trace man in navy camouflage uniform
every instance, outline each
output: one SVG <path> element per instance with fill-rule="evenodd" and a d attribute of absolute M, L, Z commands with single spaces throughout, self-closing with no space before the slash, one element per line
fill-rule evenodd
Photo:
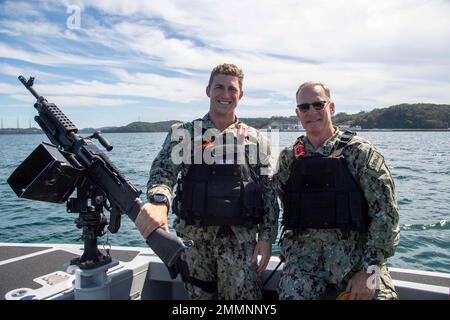
<path fill-rule="evenodd" d="M 397 299 L 397 295 L 386 265 L 387 258 L 393 255 L 399 240 L 399 216 L 394 182 L 382 155 L 368 141 L 349 132 L 343 132 L 333 125 L 331 118 L 335 111 L 335 105 L 330 96 L 330 91 L 324 84 L 316 82 L 307 82 L 299 87 L 296 95 L 297 105 L 296 114 L 307 134 L 298 138 L 294 145 L 286 147 L 279 156 L 277 172 L 275 178 L 279 195 L 283 206 L 283 224 L 284 232 L 281 239 L 281 255 L 286 260 L 278 288 L 280 299 L 321 299 L 330 298 L 330 292 L 335 292 L 334 298 L 339 293 L 346 292 L 350 299 Z"/>
<path fill-rule="evenodd" d="M 259 274 L 266 268 L 271 255 L 271 244 L 275 241 L 278 228 L 278 206 L 276 192 L 272 179 L 270 147 L 259 131 L 244 124 L 238 120 L 235 113 L 238 102 L 243 95 L 242 86 L 243 72 L 233 64 L 218 65 L 212 72 L 206 92 L 210 100 L 210 111 L 201 119 L 173 125 L 159 153 L 152 164 L 147 192 L 149 203 L 144 206 L 136 220 L 136 225 L 145 238 L 157 227 L 167 228 L 167 216 L 173 188 L 177 184 L 176 195 L 171 206 L 173 212 L 177 215 L 174 220 L 174 228 L 181 238 L 193 240 L 195 245 L 183 253 L 182 259 L 188 267 L 182 277 L 190 299 L 261 299 L 263 290 Z M 205 154 L 219 157 L 211 163 L 205 159 Z M 234 149 L 240 143 L 243 148 L 238 151 Z M 259 151 L 251 154 L 250 149 Z M 217 156 L 222 151 L 222 156 Z"/>

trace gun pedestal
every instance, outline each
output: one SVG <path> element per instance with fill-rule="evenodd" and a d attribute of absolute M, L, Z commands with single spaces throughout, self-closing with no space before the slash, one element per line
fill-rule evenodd
<path fill-rule="evenodd" d="M 75 273 L 75 281 L 74 286 L 75 300 L 110 300 L 110 293 L 111 279 L 107 275 L 107 270 L 119 264 L 119 261 L 114 259 L 109 263 L 93 269 L 81 269 L 79 266 L 71 265 L 67 267 L 67 272 L 72 274 Z"/>
<path fill-rule="evenodd" d="M 105 226 L 109 223 L 103 213 L 104 200 L 105 198 L 103 192 L 91 184 L 86 183 L 77 187 L 77 197 L 69 199 L 67 203 L 67 212 L 78 212 L 79 216 L 75 221 L 77 227 L 82 229 L 82 238 L 84 242 L 84 251 L 82 256 L 71 260 L 67 270 L 71 274 L 75 273 L 74 291 L 76 300 L 108 300 L 110 297 L 110 287 L 111 281 L 107 275 L 107 270 L 119 264 L 119 260 L 112 260 L 108 250 L 105 256 L 98 248 L 97 238 L 103 235 Z"/>
<path fill-rule="evenodd" d="M 71 213 L 79 213 L 79 217 L 75 221 L 77 227 L 82 230 L 82 238 L 84 242 L 84 252 L 81 257 L 71 260 L 70 264 L 78 266 L 82 269 L 93 269 L 109 263 L 112 261 L 108 251 L 106 256 L 98 249 L 97 240 L 98 237 L 104 235 L 104 229 L 108 222 L 103 212 L 104 200 L 105 198 L 101 190 L 88 183 L 84 183 L 77 187 L 77 198 L 69 198 L 67 202 L 67 211 Z M 91 203 L 89 206 L 89 200 Z"/>

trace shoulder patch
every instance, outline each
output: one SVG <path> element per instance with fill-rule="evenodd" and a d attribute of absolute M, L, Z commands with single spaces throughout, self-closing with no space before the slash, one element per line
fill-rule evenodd
<path fill-rule="evenodd" d="M 377 151 L 376 150 L 372 150 L 368 163 L 368 167 L 377 172 L 379 171 L 384 161 L 384 157 Z"/>
<path fill-rule="evenodd" d="M 172 130 L 177 129 L 181 127 L 183 127 L 183 123 L 179 122 L 177 123 L 175 123 L 171 125 L 171 128 Z"/>

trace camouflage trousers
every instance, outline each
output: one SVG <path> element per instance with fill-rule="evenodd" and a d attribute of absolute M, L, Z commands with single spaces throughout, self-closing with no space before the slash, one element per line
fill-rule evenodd
<path fill-rule="evenodd" d="M 185 282 L 184 285 L 190 300 L 255 300 L 262 299 L 263 294 L 262 283 L 261 279 L 256 271 L 257 267 L 251 261 L 256 242 L 239 243 L 233 233 L 216 237 L 213 239 L 207 239 L 200 241 L 196 241 L 194 246 L 183 253 L 182 260 L 187 263 L 189 271 L 189 276 L 199 280 L 216 283 L 216 290 L 213 292 L 207 292 L 198 286 L 191 283 Z"/>
<path fill-rule="evenodd" d="M 286 260 L 278 286 L 279 300 L 311 300 L 334 299 L 341 293 L 345 291 L 348 282 L 355 273 L 363 269 L 362 264 L 362 245 L 354 239 L 341 239 L 341 235 L 327 231 L 318 233 L 302 235 L 292 233 L 285 236 L 281 243 L 281 253 Z M 398 298 L 391 278 L 385 263 L 379 270 L 375 300 L 389 300 Z"/>

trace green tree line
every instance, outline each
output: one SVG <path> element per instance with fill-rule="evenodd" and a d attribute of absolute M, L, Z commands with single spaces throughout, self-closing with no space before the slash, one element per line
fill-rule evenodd
<path fill-rule="evenodd" d="M 423 103 L 416 104 L 400 104 L 385 108 L 374 109 L 368 112 L 364 111 L 355 114 L 339 113 L 333 117 L 333 123 L 339 126 L 361 126 L 362 129 L 448 129 L 450 126 L 450 105 Z M 101 131 L 106 133 L 123 132 L 167 132 L 174 123 L 181 122 L 176 120 L 152 122 L 133 122 L 125 126 L 117 127 L 108 127 L 100 128 Z M 260 129 L 277 128 L 281 125 L 292 124 L 298 124 L 298 118 L 295 115 L 287 117 L 275 116 L 268 118 L 240 118 L 240 120 L 255 128 Z M 30 129 L 1 129 L 0 133 L 6 134 L 25 133 L 39 133 L 42 131 L 32 128 Z M 90 128 L 86 128 L 79 131 L 83 133 L 90 133 L 96 129 Z"/>
<path fill-rule="evenodd" d="M 434 104 L 421 103 L 417 104 L 401 104 L 392 106 L 388 108 L 379 109 L 375 109 L 369 112 L 362 112 L 355 114 L 338 113 L 333 120 L 336 124 L 354 126 L 360 126 L 364 129 L 372 129 L 376 128 L 383 129 L 446 129 L 450 127 L 450 105 L 440 105 Z"/>
<path fill-rule="evenodd" d="M 364 129 L 447 129 L 450 125 L 450 105 L 442 105 L 423 103 L 417 104 L 402 104 L 396 105 L 386 108 L 374 109 L 367 112 L 363 111 L 356 114 L 338 113 L 333 118 L 333 123 L 339 126 L 360 126 Z M 180 121 L 167 121 L 150 123 L 144 122 L 133 122 L 124 127 L 108 128 L 101 129 L 105 132 L 167 132 L 173 124 Z M 287 117 L 275 116 L 268 118 L 240 118 L 240 121 L 258 129 L 278 128 L 281 124 L 298 124 L 298 118 L 295 115 Z"/>

